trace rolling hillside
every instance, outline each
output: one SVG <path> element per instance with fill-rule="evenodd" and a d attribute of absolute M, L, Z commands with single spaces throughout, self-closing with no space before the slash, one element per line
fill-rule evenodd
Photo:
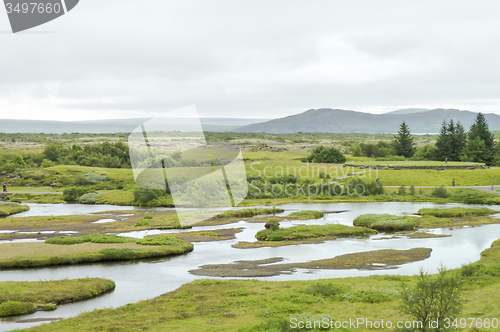
<path fill-rule="evenodd" d="M 478 113 L 453 109 L 419 110 L 415 112 L 409 112 L 405 110 L 380 114 L 374 114 L 337 109 L 312 109 L 302 113 L 257 124 L 252 124 L 238 128 L 236 132 L 256 132 L 279 133 L 308 132 L 349 133 L 396 133 L 402 121 L 406 121 L 412 133 L 438 133 L 443 120 L 448 120 L 460 121 L 467 131 Z M 491 130 L 500 130 L 500 115 L 490 113 L 485 115 Z"/>

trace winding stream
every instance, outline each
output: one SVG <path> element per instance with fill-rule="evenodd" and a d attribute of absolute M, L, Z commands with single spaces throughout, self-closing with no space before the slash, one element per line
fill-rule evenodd
<path fill-rule="evenodd" d="M 306 244 L 273 248 L 235 249 L 230 246 L 238 241 L 255 241 L 254 234 L 263 228 L 263 224 L 240 221 L 240 223 L 218 226 L 195 227 L 191 230 L 144 231 L 119 234 L 128 236 L 139 237 L 152 234 L 211 229 L 243 227 L 243 231 L 236 234 L 236 239 L 223 241 L 195 243 L 194 251 L 188 254 L 170 258 L 131 262 L 121 262 L 29 269 L 0 271 L 0 281 L 30 281 L 90 277 L 102 277 L 114 280 L 116 284 L 115 291 L 94 299 L 60 306 L 57 310 L 50 312 L 40 312 L 20 317 L 5 318 L 0 320 L 0 332 L 42 324 L 40 322 L 24 323 L 15 323 L 21 319 L 50 318 L 63 318 L 75 316 L 81 312 L 101 308 L 115 307 L 151 298 L 173 290 L 183 284 L 199 278 L 187 272 L 205 264 L 230 263 L 237 260 L 252 260 L 276 257 L 283 257 L 287 263 L 324 259 L 343 254 L 382 249 L 409 249 L 419 247 L 433 248 L 431 257 L 423 261 L 403 265 L 397 269 L 387 270 L 320 270 L 312 272 L 305 270 L 300 270 L 292 275 L 258 278 L 264 280 L 301 280 L 386 274 L 412 275 L 418 273 L 420 268 L 433 272 L 442 264 L 449 268 L 455 268 L 479 259 L 481 252 L 490 246 L 492 242 L 500 237 L 500 224 L 475 227 L 437 229 L 435 233 L 452 235 L 452 237 L 412 239 L 403 238 L 393 239 L 380 239 L 387 236 L 380 233 L 363 239 L 355 238 L 339 239 L 319 244 Z M 354 218 L 362 214 L 371 213 L 387 213 L 401 215 L 416 213 L 420 208 L 433 207 L 451 207 L 466 206 L 462 204 L 409 203 L 403 202 L 378 202 L 368 203 L 287 204 L 279 207 L 286 209 L 282 215 L 301 210 L 337 211 L 346 210 L 346 212 L 325 214 L 325 218 L 313 220 L 282 222 L 282 226 L 287 227 L 299 224 L 316 224 L 335 223 L 351 225 Z M 85 214 L 110 210 L 131 210 L 140 208 L 117 206 L 99 206 L 56 204 L 29 204 L 32 209 L 17 216 L 23 216 Z M 500 207 L 488 207 L 500 211 Z"/>

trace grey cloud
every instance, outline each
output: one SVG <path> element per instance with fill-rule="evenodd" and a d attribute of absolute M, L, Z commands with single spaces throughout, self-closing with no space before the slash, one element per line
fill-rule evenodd
<path fill-rule="evenodd" d="M 410 4 L 397 1 L 293 1 L 180 1 L 85 0 L 61 18 L 34 30 L 57 32 L 49 34 L 0 34 L 0 117 L 11 117 L 13 113 L 24 118 L 43 116 L 32 105 L 53 111 L 78 116 L 78 112 L 99 112 L 100 116 L 145 116 L 194 103 L 205 116 L 272 117 L 295 113 L 314 107 L 326 107 L 369 110 L 380 108 L 420 105 L 435 107 L 453 104 L 489 109 L 499 104 L 497 92 L 500 81 L 500 24 L 497 15 L 500 4 L 494 1 L 485 1 L 472 5 L 453 1 L 418 2 Z M 8 20 L 0 17 L 0 30 L 8 30 Z"/>

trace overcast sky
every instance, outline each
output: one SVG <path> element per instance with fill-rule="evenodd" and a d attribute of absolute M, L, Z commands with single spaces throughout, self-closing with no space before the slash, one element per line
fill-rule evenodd
<path fill-rule="evenodd" d="M 494 1 L 297 1 L 256 1 L 82 0 L 69 14 L 23 33 L 12 34 L 6 12 L 0 9 L 0 118 L 69 120 L 141 117 L 150 117 L 194 103 L 202 116 L 222 117 L 272 118 L 299 113 L 312 108 L 338 108 L 379 113 L 406 107 L 449 108 L 500 113 L 500 1 Z"/>

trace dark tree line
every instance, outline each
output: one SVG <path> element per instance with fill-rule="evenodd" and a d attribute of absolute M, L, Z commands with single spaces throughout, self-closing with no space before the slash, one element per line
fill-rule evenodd
<path fill-rule="evenodd" d="M 467 141 L 467 136 L 462 125 L 458 122 L 455 124 L 453 120 L 450 120 L 450 122 L 443 121 L 439 136 L 435 145 L 436 148 L 435 153 L 436 160 L 440 160 L 461 161 L 461 155 Z"/>
<path fill-rule="evenodd" d="M 409 158 L 415 155 L 415 159 L 431 159 L 443 161 L 456 161 L 479 162 L 485 163 L 488 165 L 496 165 L 500 164 L 500 148 L 494 140 L 494 136 L 489 130 L 488 124 L 483 114 L 478 112 L 474 122 L 466 133 L 459 121 L 455 123 L 452 119 L 449 122 L 443 121 L 440 132 L 435 145 L 429 145 L 421 147 L 417 151 L 414 145 L 413 138 L 408 127 L 404 121 L 401 125 L 400 129 L 394 140 L 393 145 L 397 155 Z"/>
<path fill-rule="evenodd" d="M 130 160 L 128 146 L 121 142 L 112 143 L 104 142 L 105 143 L 91 144 L 83 146 L 75 145 L 68 147 L 58 143 L 52 143 L 47 145 L 43 153 L 45 158 L 57 164 L 89 166 L 97 167 L 118 168 L 130 168 Z"/>

